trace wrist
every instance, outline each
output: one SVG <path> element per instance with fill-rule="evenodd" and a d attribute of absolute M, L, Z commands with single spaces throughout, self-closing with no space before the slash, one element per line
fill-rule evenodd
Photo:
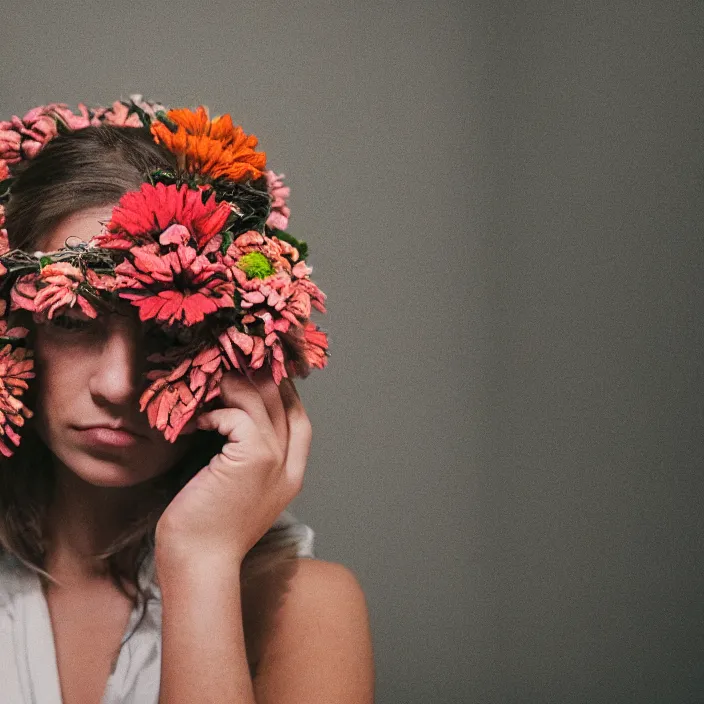
<path fill-rule="evenodd" d="M 156 536 L 154 555 L 156 572 L 160 583 L 173 577 L 178 580 L 188 580 L 197 581 L 200 575 L 210 575 L 215 578 L 239 579 L 242 564 L 244 557 L 240 552 L 227 546 L 217 545 L 197 545 L 173 535 L 162 534 Z"/>

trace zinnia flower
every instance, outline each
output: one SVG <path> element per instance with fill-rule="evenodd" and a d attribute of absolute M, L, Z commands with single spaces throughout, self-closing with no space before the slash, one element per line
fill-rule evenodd
<path fill-rule="evenodd" d="M 298 251 L 288 243 L 273 237 L 266 236 L 255 230 L 251 230 L 238 236 L 228 249 L 223 261 L 228 266 L 243 270 L 252 270 L 248 263 L 244 267 L 240 264 L 245 256 L 255 253 L 264 256 L 276 272 L 286 271 L 290 276 L 292 269 L 292 262 L 296 262 L 298 258 Z M 261 276 L 249 276 L 246 278 L 265 278 Z M 234 270 L 232 274 L 241 279 Z M 245 258 L 243 262 L 249 262 Z"/>
<path fill-rule="evenodd" d="M 90 318 L 97 318 L 97 312 L 88 300 L 79 293 L 79 285 L 84 282 L 85 278 L 79 269 L 66 262 L 56 262 L 47 265 L 37 274 L 28 274 L 21 277 L 16 281 L 11 293 L 11 298 L 14 309 L 25 309 L 52 319 L 54 315 L 59 314 L 65 309 L 78 305 L 82 312 Z"/>
<path fill-rule="evenodd" d="M 205 256 L 197 254 L 194 248 L 180 244 L 175 251 L 160 255 L 148 247 L 133 247 L 130 251 L 130 258 L 118 265 L 115 270 L 120 276 L 117 283 L 120 289 L 119 296 L 128 300 L 138 307 L 140 320 L 155 319 L 159 322 L 171 325 L 177 322 L 190 326 L 202 321 L 206 315 L 214 312 L 220 308 L 234 308 L 234 283 L 226 279 L 226 269 L 222 264 L 210 262 Z"/>
<path fill-rule="evenodd" d="M 313 367 L 323 369 L 327 364 L 327 358 L 328 340 L 327 335 L 312 322 L 308 322 L 302 327 L 292 328 L 288 334 L 284 335 L 287 352 L 286 366 L 290 369 L 290 375 L 306 378 Z"/>
<path fill-rule="evenodd" d="M 5 221 L 5 210 L 3 205 L 0 205 L 0 255 L 7 253 L 10 249 L 7 230 L 3 228 Z M 0 277 L 6 273 L 6 269 L 2 263 L 0 263 Z"/>
<path fill-rule="evenodd" d="M 75 130 L 92 125 L 100 125 L 100 116 L 106 109 L 97 109 L 91 112 L 84 104 L 78 104 L 80 115 L 75 115 L 66 104 L 52 103 L 45 106 L 39 106 L 32 109 L 21 118 L 13 116 L 10 121 L 0 122 L 0 159 L 12 164 L 25 159 L 33 159 L 58 133 L 57 122 L 61 122 L 68 130 Z"/>
<path fill-rule="evenodd" d="M 304 327 L 304 337 L 305 343 L 303 355 L 307 364 L 313 367 L 322 369 L 326 366 L 327 362 L 328 339 L 326 334 L 322 331 L 313 322 L 308 322 Z"/>
<path fill-rule="evenodd" d="M 239 236 L 230 246 L 222 261 L 228 267 L 237 286 L 240 307 L 245 313 L 241 319 L 248 337 L 247 341 L 258 340 L 261 345 L 256 351 L 257 362 L 250 361 L 247 365 L 254 369 L 269 361 L 276 384 L 289 375 L 284 350 L 295 349 L 295 357 L 300 358 L 299 363 L 289 360 L 291 368 L 306 370 L 311 366 L 320 365 L 325 354 L 318 340 L 326 340 L 324 333 L 312 334 L 317 328 L 307 327 L 312 307 L 325 313 L 325 294 L 308 278 L 312 270 L 304 261 L 297 261 L 299 251 L 291 245 L 274 237 L 268 237 L 256 231 L 249 231 Z M 220 342 L 233 366 L 237 366 L 237 358 L 225 338 L 221 335 Z M 247 347 L 239 345 L 245 355 L 251 353 Z M 263 331 L 255 326 L 258 322 L 263 325 Z M 299 328 L 300 332 L 294 332 L 293 328 Z"/>
<path fill-rule="evenodd" d="M 216 117 L 211 121 L 205 108 L 201 106 L 194 112 L 187 109 L 170 110 L 167 114 L 168 120 L 177 127 L 173 133 L 168 125 L 156 120 L 151 126 L 151 130 L 157 142 L 161 143 L 178 157 L 179 168 L 188 172 L 208 176 L 213 179 L 224 178 L 237 182 L 261 178 L 266 164 L 266 153 L 253 151 L 259 142 L 253 135 L 247 136 L 240 126 L 234 126 L 231 117 L 227 115 Z"/>
<path fill-rule="evenodd" d="M 46 110 L 46 114 L 58 121 L 62 122 L 67 129 L 73 131 L 85 128 L 91 126 L 99 126 L 101 123 L 101 118 L 106 112 L 106 108 L 96 108 L 90 109 L 80 102 L 78 105 L 79 115 L 77 115 L 65 104 L 53 104 L 46 109 L 41 108 L 38 110 Z"/>
<path fill-rule="evenodd" d="M 8 329 L 8 322 L 5 316 L 7 308 L 7 303 L 4 299 L 0 299 L 0 337 L 20 339 L 25 337 L 28 333 L 28 329 L 21 327 L 15 327 Z"/>
<path fill-rule="evenodd" d="M 0 181 L 7 179 L 10 175 L 9 167 L 6 161 L 0 158 Z"/>
<path fill-rule="evenodd" d="M 103 247 L 128 250 L 136 244 L 144 244 L 145 240 L 152 241 L 172 224 L 179 224 L 186 228 L 193 237 L 199 249 L 205 246 L 224 226 L 231 212 L 226 202 L 216 203 L 214 193 L 203 203 L 201 191 L 184 186 L 145 183 L 136 191 L 129 192 L 123 196 L 113 211 L 105 232 L 95 237 L 94 242 Z"/>
<path fill-rule="evenodd" d="M 25 158 L 31 159 L 42 149 L 44 145 L 56 136 L 57 130 L 55 120 L 46 113 L 53 106 L 44 106 L 30 110 L 22 119 L 14 115 L 9 121 L 0 122 L 0 158 L 10 164 L 16 163 Z"/>
<path fill-rule="evenodd" d="M 140 409 L 146 412 L 151 426 L 162 431 L 168 441 L 173 442 L 193 415 L 199 404 L 208 402 L 219 395 L 225 361 L 219 347 L 208 347 L 193 357 L 187 357 L 171 371 L 156 370 L 147 375 L 154 380 L 140 398 Z"/>
<path fill-rule="evenodd" d="M 22 160 L 21 145 L 22 138 L 18 129 L 12 121 L 0 121 L 0 157 L 4 164 L 12 164 Z"/>
<path fill-rule="evenodd" d="M 20 437 L 16 429 L 22 427 L 26 419 L 31 418 L 33 414 L 24 404 L 20 398 L 28 386 L 27 381 L 34 377 L 33 362 L 27 349 L 19 346 L 13 350 L 11 345 L 7 344 L 0 351 L 0 453 L 6 457 L 12 456 L 13 450 L 7 445 L 11 443 L 17 447 L 20 442 Z"/>
<path fill-rule="evenodd" d="M 271 200 L 270 213 L 265 225 L 273 229 L 286 230 L 290 215 L 290 209 L 287 204 L 287 200 L 290 195 L 290 188 L 283 185 L 284 174 L 276 175 L 273 171 L 267 170 L 265 174 L 267 182 L 267 187 Z"/>
<path fill-rule="evenodd" d="M 129 106 L 119 101 L 114 101 L 111 108 L 105 111 L 101 118 L 101 121 L 112 126 L 131 127 L 142 127 L 142 122 L 137 113 L 129 114 Z"/>
<path fill-rule="evenodd" d="M 144 100 L 142 94 L 131 94 L 129 97 L 131 102 L 152 118 L 156 117 L 157 112 L 166 112 L 167 108 L 160 103 L 151 101 Z"/>

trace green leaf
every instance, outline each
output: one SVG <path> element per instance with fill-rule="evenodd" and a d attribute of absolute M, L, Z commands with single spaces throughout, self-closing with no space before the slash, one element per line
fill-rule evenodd
<path fill-rule="evenodd" d="M 226 254 L 228 249 L 234 240 L 234 238 L 231 232 L 225 231 L 227 232 L 222 233 L 222 241 L 220 249 L 222 255 Z"/>
<path fill-rule="evenodd" d="M 49 256 L 42 256 L 40 259 L 40 267 L 43 268 L 48 265 L 52 263 L 53 259 Z"/>

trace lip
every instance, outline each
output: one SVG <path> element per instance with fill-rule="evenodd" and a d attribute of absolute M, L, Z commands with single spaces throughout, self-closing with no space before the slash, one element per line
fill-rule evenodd
<path fill-rule="evenodd" d="M 82 438 L 90 444 L 117 448 L 135 446 L 142 436 L 129 430 L 123 426 L 96 425 L 77 428 Z"/>

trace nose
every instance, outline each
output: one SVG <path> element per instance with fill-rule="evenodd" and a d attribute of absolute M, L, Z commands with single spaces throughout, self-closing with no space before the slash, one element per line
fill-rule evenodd
<path fill-rule="evenodd" d="M 103 406 L 124 406 L 136 402 L 143 363 L 141 345 L 139 332 L 131 321 L 111 316 L 89 380 L 89 390 L 96 404 Z"/>

